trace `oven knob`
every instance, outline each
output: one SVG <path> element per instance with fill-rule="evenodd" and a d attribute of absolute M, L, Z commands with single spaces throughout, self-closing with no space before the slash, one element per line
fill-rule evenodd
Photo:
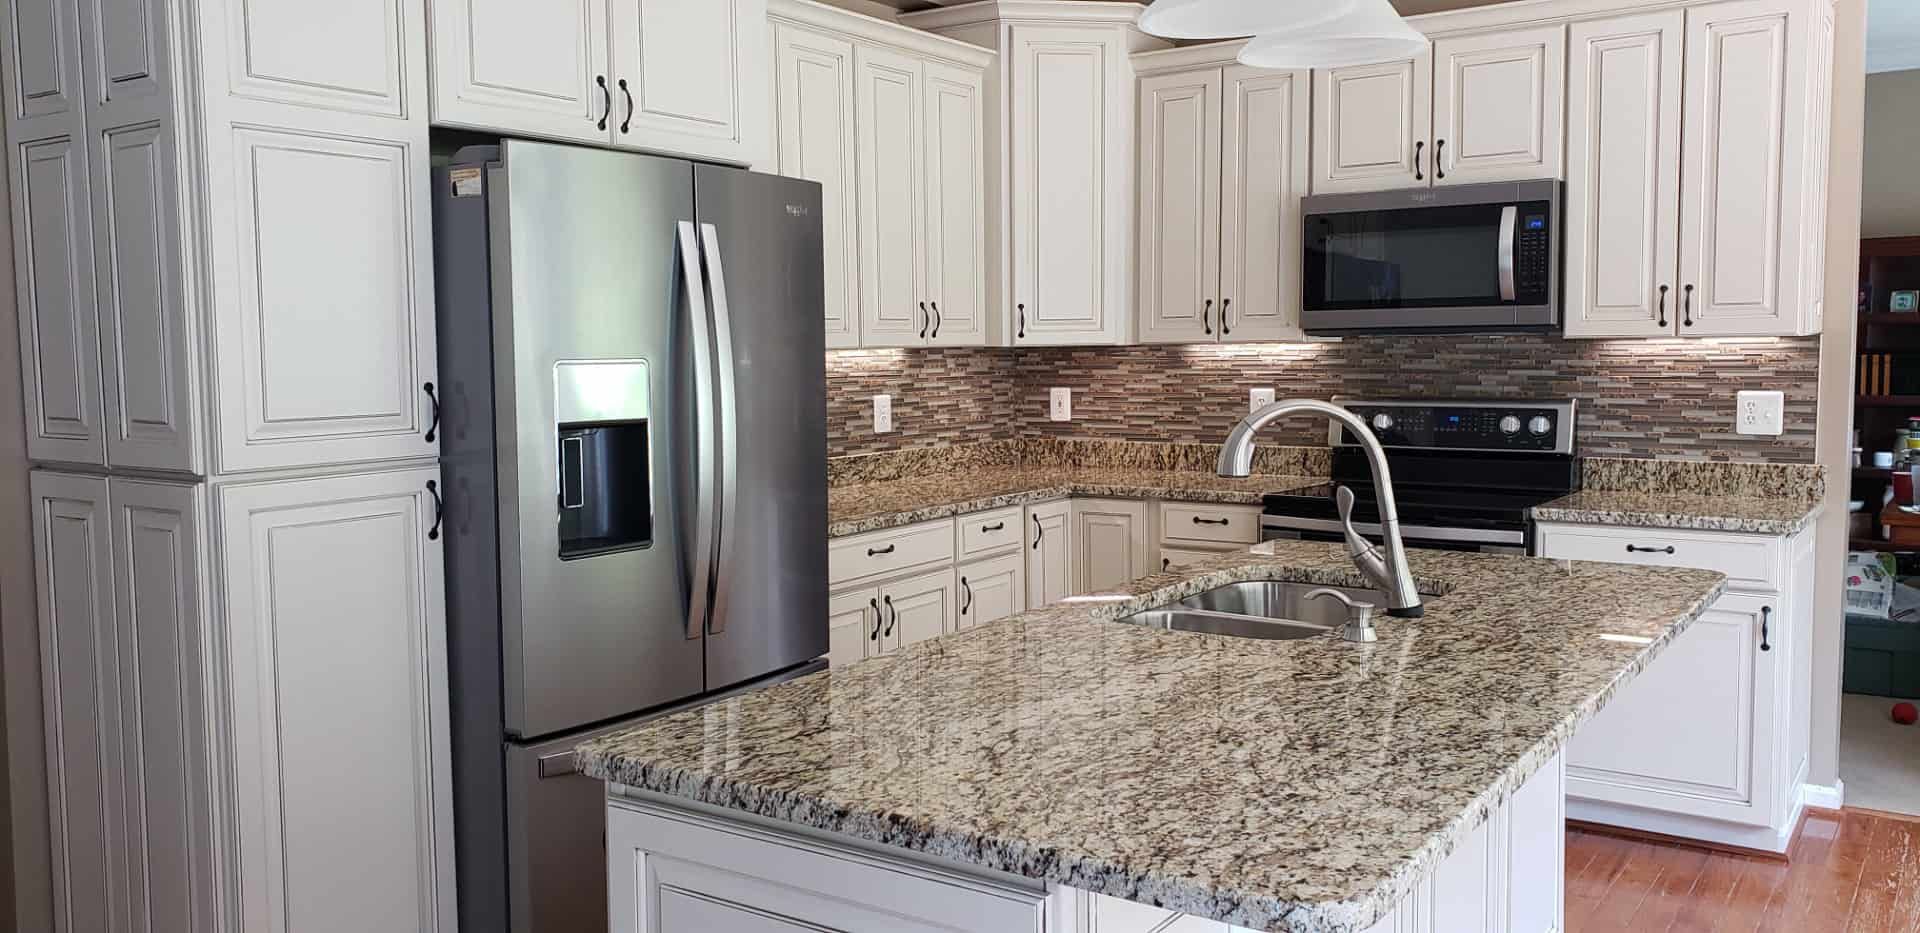
<path fill-rule="evenodd" d="M 1508 415 L 1501 418 L 1498 425 L 1500 430 L 1503 434 L 1510 435 L 1517 433 L 1520 429 L 1521 423 L 1517 416 L 1512 415 Z"/>
<path fill-rule="evenodd" d="M 1385 431 L 1391 429 L 1394 424 L 1394 420 L 1391 415 L 1382 412 L 1374 415 L 1371 421 L 1373 428 L 1377 431 Z"/>
<path fill-rule="evenodd" d="M 1535 435 L 1546 435 L 1552 428 L 1552 423 L 1546 416 L 1536 415 L 1529 420 L 1528 427 L 1531 433 Z"/>

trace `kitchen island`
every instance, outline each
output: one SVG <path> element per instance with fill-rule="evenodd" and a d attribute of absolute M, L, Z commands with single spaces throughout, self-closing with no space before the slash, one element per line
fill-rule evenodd
<path fill-rule="evenodd" d="M 1549 929 L 1559 923 L 1560 751 L 1570 736 L 1721 593 L 1725 578 L 1715 572 L 1431 551 L 1411 555 L 1417 581 L 1429 597 L 1423 619 L 1380 619 L 1378 642 L 1358 645 L 1332 636 L 1270 641 L 1153 630 L 1114 619 L 1235 581 L 1276 579 L 1347 587 L 1361 584 L 1343 550 L 1315 542 L 1271 542 L 832 671 L 673 716 L 580 747 L 582 769 L 608 782 L 613 930 L 1121 930 L 1161 928 L 1159 909 L 1253 930 Z M 1126 907 L 1092 920 L 1102 903 Z"/>

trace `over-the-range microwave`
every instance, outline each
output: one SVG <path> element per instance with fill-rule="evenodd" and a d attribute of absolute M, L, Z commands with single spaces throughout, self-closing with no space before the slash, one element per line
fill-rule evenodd
<path fill-rule="evenodd" d="M 1498 333 L 1559 331 L 1560 325 L 1561 242 L 1561 182 L 1537 180 L 1304 197 L 1303 327 L 1307 334 L 1329 336 L 1392 333 Z"/>

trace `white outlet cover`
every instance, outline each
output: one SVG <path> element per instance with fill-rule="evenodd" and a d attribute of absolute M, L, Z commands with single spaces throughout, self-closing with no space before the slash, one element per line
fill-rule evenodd
<path fill-rule="evenodd" d="M 1784 432 L 1784 393 L 1780 391 L 1764 390 L 1748 390 L 1737 392 L 1736 419 L 1736 433 L 1743 435 L 1779 436 Z"/>
<path fill-rule="evenodd" d="M 1250 391 L 1250 411 L 1255 411 L 1276 401 L 1276 390 L 1272 388 L 1255 388 Z"/>
<path fill-rule="evenodd" d="M 1051 421 L 1060 422 L 1070 421 L 1072 417 L 1071 390 L 1064 387 L 1051 387 L 1049 397 L 1049 417 Z"/>
<path fill-rule="evenodd" d="M 893 424 L 891 398 L 890 394 L 877 394 L 872 397 L 873 409 L 873 428 L 875 433 L 888 433 L 894 431 Z"/>

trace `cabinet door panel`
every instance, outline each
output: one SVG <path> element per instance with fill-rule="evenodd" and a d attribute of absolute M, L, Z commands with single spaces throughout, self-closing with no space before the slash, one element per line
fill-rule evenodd
<path fill-rule="evenodd" d="M 614 141 L 617 145 L 747 164 L 762 156 L 754 134 L 761 131 L 766 80 L 764 71 L 766 10 L 764 0 L 622 0 L 611 5 L 613 82 L 624 81 L 633 101 L 630 112 L 621 101 Z"/>
<path fill-rule="evenodd" d="M 226 5 L 228 37 L 228 90 L 236 96 L 389 117 L 406 117 L 409 106 L 421 103 L 408 100 L 410 59 L 421 54 L 424 10 L 418 5 L 395 0 L 334 0 L 321 4 L 287 3 L 276 0 L 231 0 Z"/>
<path fill-rule="evenodd" d="M 432 101 L 434 123 L 607 143 L 613 120 L 605 120 L 613 93 L 603 93 L 600 81 L 612 82 L 608 67 L 607 4 L 602 0 L 575 0 L 530 4 L 516 0 L 448 0 L 431 4 L 433 39 Z"/>
<path fill-rule="evenodd" d="M 1139 291 L 1140 335 L 1143 342 L 1212 342 L 1220 339 L 1221 135 L 1222 73 L 1218 68 L 1141 79 L 1139 91 L 1140 161 Z"/>
<path fill-rule="evenodd" d="M 860 293 L 862 342 L 869 347 L 917 346 L 924 343 L 930 320 L 923 308 L 925 267 L 921 255 L 925 174 L 921 162 L 923 74 L 918 60 L 876 48 L 862 47 L 856 50 L 857 135 L 859 142 Z"/>
<path fill-rule="evenodd" d="M 893 583 L 881 588 L 882 609 L 888 614 L 882 640 L 892 639 L 896 643 L 888 647 L 904 646 L 937 637 L 953 630 L 956 603 L 953 572 L 950 568 Z"/>
<path fill-rule="evenodd" d="M 1680 318 L 1680 294 L 1676 283 L 1679 229 L 1682 54 L 1684 14 L 1678 10 L 1578 23 L 1571 27 L 1566 198 L 1565 332 L 1572 337 L 1653 336 L 1673 333 Z"/>
<path fill-rule="evenodd" d="M 1463 184 L 1556 177 L 1561 175 L 1565 83 L 1566 29 L 1561 25 L 1444 39 L 1433 44 L 1435 184 Z"/>
<path fill-rule="evenodd" d="M 860 264 L 855 131 L 854 48 L 849 41 L 782 23 L 775 26 L 778 166 L 781 174 L 815 181 L 822 186 L 825 330 L 828 349 L 860 346 Z"/>
<path fill-rule="evenodd" d="M 75 4 L 52 0 L 14 0 L 6 24 L 6 55 L 12 73 L 6 84 L 10 108 L 9 135 L 14 138 L 43 135 L 22 125 L 36 118 L 79 114 L 82 91 L 80 43 Z"/>
<path fill-rule="evenodd" d="M 1300 201 L 1309 186 L 1310 74 L 1232 66 L 1225 70 L 1223 95 L 1220 242 L 1220 324 L 1222 341 L 1277 341 L 1303 338 L 1299 323 L 1302 220 Z"/>
<path fill-rule="evenodd" d="M 83 31 L 91 40 L 85 44 L 90 53 L 87 82 L 92 88 L 92 102 L 109 104 L 151 96 L 162 91 L 160 81 L 162 74 L 160 43 L 166 41 L 159 3 L 154 0 L 91 0 L 78 5 L 84 22 Z"/>
<path fill-rule="evenodd" d="M 435 447 L 424 439 L 427 405 L 421 386 L 433 379 L 435 352 L 430 259 L 418 185 L 426 176 L 425 155 L 409 144 L 245 128 L 233 131 L 240 208 L 233 217 L 239 250 L 238 291 L 216 306 L 217 322 L 236 348 L 220 358 L 221 465 L 228 470 L 432 455 Z"/>
<path fill-rule="evenodd" d="M 836 668 L 862 660 L 878 652 L 879 630 L 875 623 L 879 616 L 878 591 L 870 588 L 833 594 L 830 599 L 828 612 L 829 634 L 829 665 Z"/>
<path fill-rule="evenodd" d="M 18 147 L 12 160 L 16 270 L 29 455 L 38 460 L 101 463 L 105 458 L 97 309 L 94 286 L 94 258 L 84 150 L 69 137 L 35 141 Z"/>
<path fill-rule="evenodd" d="M 1315 157 L 1313 194 L 1391 189 L 1429 184 L 1432 178 L 1431 125 L 1432 55 L 1424 54 L 1416 59 L 1315 71 L 1313 130 Z"/>
<path fill-rule="evenodd" d="M 1072 553 L 1074 592 L 1089 593 L 1121 585 L 1149 573 L 1147 560 L 1146 503 L 1132 500 L 1074 500 L 1072 507 L 1073 529 Z"/>
<path fill-rule="evenodd" d="M 1789 41 L 1788 4 L 1774 0 L 1736 0 L 1689 9 L 1686 15 L 1687 81 L 1683 120 L 1681 235 L 1680 250 L 1681 335 L 1759 335 L 1791 332 L 1800 310 L 1783 307 L 1783 296 L 1798 293 L 1781 287 L 1794 263 L 1784 263 L 1782 201 L 1788 167 L 1788 89 L 1804 82 L 1805 52 Z"/>
<path fill-rule="evenodd" d="M 1073 592 L 1071 507 L 1068 500 L 1031 506 L 1027 510 L 1027 535 L 1025 543 L 1027 588 L 1026 606 L 1030 609 L 1041 608 L 1063 599 Z"/>
<path fill-rule="evenodd" d="M 928 61 L 925 66 L 924 159 L 926 178 L 925 293 L 934 318 L 927 343 L 945 346 L 982 344 L 986 336 L 986 263 L 984 77 L 979 73 Z"/>
<path fill-rule="evenodd" d="M 1025 608 L 1025 555 L 1014 553 L 999 558 L 960 566 L 957 570 L 960 606 L 956 624 L 957 629 L 965 629 L 1023 612 Z"/>
<path fill-rule="evenodd" d="M 435 507 L 425 488 L 438 471 L 425 469 L 226 487 L 220 501 L 225 542 L 226 705 L 232 712 L 233 787 L 236 797 L 241 927 L 277 931 L 336 929 L 450 931 L 454 926 L 442 548 L 427 536 Z"/>

